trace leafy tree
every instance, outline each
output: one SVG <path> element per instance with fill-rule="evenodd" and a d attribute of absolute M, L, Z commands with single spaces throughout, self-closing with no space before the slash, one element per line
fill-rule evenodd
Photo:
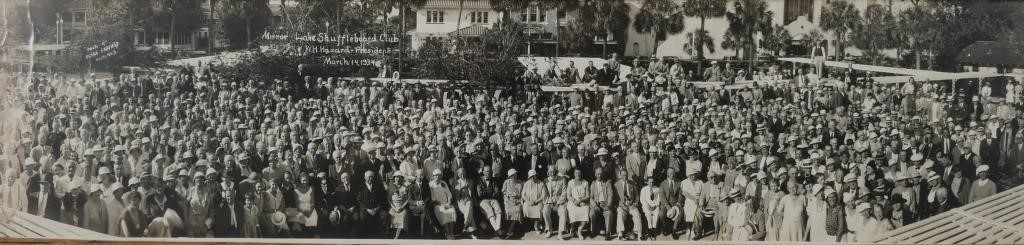
<path fill-rule="evenodd" d="M 860 13 L 853 5 L 844 1 L 832 1 L 827 8 L 822 11 L 821 18 L 821 23 L 823 30 L 832 32 L 836 40 L 835 58 L 840 61 L 845 52 L 844 52 L 847 39 L 847 34 L 851 31 L 857 29 L 860 22 Z"/>
<path fill-rule="evenodd" d="M 639 13 L 635 17 L 633 26 L 638 33 L 650 33 L 654 39 L 654 46 L 655 52 L 660 42 L 666 39 L 668 35 L 680 33 L 684 30 L 685 16 L 682 7 L 671 0 L 644 0 Z"/>
<path fill-rule="evenodd" d="M 727 49 L 734 50 L 735 53 L 734 56 L 737 59 L 741 58 L 739 52 L 743 47 L 743 43 L 741 35 L 734 31 L 726 31 L 723 36 L 723 40 L 720 45 L 723 49 Z"/>
<path fill-rule="evenodd" d="M 580 8 L 580 19 L 584 22 L 592 24 L 592 32 L 602 40 L 602 57 L 607 57 L 608 35 L 612 36 L 616 40 L 625 40 L 625 31 L 628 27 L 630 19 L 629 12 L 629 6 L 622 0 L 592 0 L 587 2 Z"/>
<path fill-rule="evenodd" d="M 708 33 L 705 29 L 705 22 L 707 18 L 713 18 L 725 16 L 726 11 L 726 1 L 716 0 L 688 0 L 683 3 L 683 7 L 687 16 L 694 17 L 698 17 L 700 20 L 700 26 L 696 33 Z M 696 35 L 693 37 L 699 38 L 693 42 L 696 44 L 697 60 L 704 60 L 704 47 L 708 47 L 710 52 L 714 54 L 713 42 L 703 40 L 704 38 L 708 38 L 708 35 Z"/>
<path fill-rule="evenodd" d="M 226 36 L 233 46 L 240 47 L 250 47 L 252 43 L 252 38 L 260 35 L 269 24 L 270 11 L 269 6 L 269 0 L 228 0 L 222 2 L 224 11 L 222 23 Z"/>
<path fill-rule="evenodd" d="M 825 40 L 825 37 L 823 33 L 818 29 L 812 29 L 805 37 L 804 48 L 808 50 L 811 50 L 816 46 Z"/>
<path fill-rule="evenodd" d="M 511 16 L 511 12 L 520 11 L 525 10 L 530 4 L 531 0 L 488 0 L 495 11 L 502 13 L 503 19 L 500 21 L 508 21 Z"/>
<path fill-rule="evenodd" d="M 459 80 L 466 80 L 494 84 L 498 84 L 514 80 L 521 68 L 517 59 L 525 50 L 526 37 L 522 34 L 526 27 L 516 21 L 500 21 L 494 24 L 496 28 L 487 29 L 482 35 L 479 42 L 469 42 L 451 39 L 439 40 L 429 40 L 417 51 L 417 68 L 420 77 L 440 79 Z M 451 42 L 460 42 L 465 44 L 456 50 L 447 48 Z"/>
<path fill-rule="evenodd" d="M 202 23 L 203 11 L 201 7 L 203 0 L 159 0 L 152 3 L 155 10 L 154 22 L 166 29 L 169 33 L 170 43 L 171 50 L 175 50 L 175 40 L 178 33 L 189 33 L 198 29 Z"/>
<path fill-rule="evenodd" d="M 575 53 L 579 52 L 593 42 L 594 32 L 592 25 L 580 19 L 574 19 L 569 22 L 559 34 L 565 36 L 559 38 L 559 46 L 566 49 L 569 53 Z"/>
<path fill-rule="evenodd" d="M 938 18 L 928 7 L 915 4 L 916 5 L 899 13 L 899 26 L 898 28 L 900 35 L 901 46 L 911 51 L 915 61 L 914 64 L 915 69 L 921 69 L 921 53 L 928 47 L 929 43 L 933 41 L 934 25 L 940 22 Z"/>
<path fill-rule="evenodd" d="M 778 57 L 780 51 L 784 50 L 788 45 L 788 41 L 792 39 L 792 37 L 788 30 L 783 26 L 777 25 L 772 28 L 770 32 L 764 34 L 764 37 L 760 41 L 761 47 L 773 53 L 771 54 Z"/>
<path fill-rule="evenodd" d="M 851 33 L 851 41 L 854 46 L 864 51 L 866 56 L 870 58 L 872 65 L 876 65 L 883 56 L 881 50 L 887 49 L 895 47 L 894 32 L 896 25 L 895 17 L 889 11 L 886 7 L 879 4 L 872 4 L 867 7 L 864 13 L 864 17 L 858 29 Z"/>
<path fill-rule="evenodd" d="M 561 44 L 561 23 L 562 15 L 565 15 L 567 13 L 578 9 L 581 5 L 579 0 L 550 0 L 546 1 L 542 1 L 541 7 L 545 9 L 554 8 L 556 9 L 556 27 L 557 25 L 555 36 L 557 44 Z M 555 57 L 559 57 L 560 51 L 559 47 L 562 45 L 555 45 Z M 590 32 L 581 29 L 576 29 L 577 31 L 581 31 Z"/>
<path fill-rule="evenodd" d="M 767 3 L 762 0 L 740 0 L 735 3 L 733 11 L 726 14 L 729 23 L 728 34 L 732 34 L 733 41 L 738 45 L 738 47 L 743 49 L 746 55 L 746 59 L 750 60 L 750 69 L 752 70 L 755 64 L 757 45 L 755 41 L 755 35 L 759 33 L 764 33 L 771 30 L 771 22 L 773 13 L 767 9 Z"/>

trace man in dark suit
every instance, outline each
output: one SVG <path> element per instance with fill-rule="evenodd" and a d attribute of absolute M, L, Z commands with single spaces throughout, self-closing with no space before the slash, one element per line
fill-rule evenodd
<path fill-rule="evenodd" d="M 516 169 L 517 172 L 522 173 L 527 173 L 531 168 L 531 156 L 527 154 L 524 147 L 522 143 L 515 145 L 515 149 L 514 153 L 511 153 L 509 158 L 512 165 L 511 167 Z M 520 181 L 525 181 L 524 174 L 518 174 L 516 177 L 520 178 Z"/>
<path fill-rule="evenodd" d="M 351 182 L 350 174 L 347 172 L 343 172 L 340 176 L 338 185 L 333 193 L 333 198 L 334 204 L 331 216 L 337 216 L 330 218 L 332 222 L 337 224 L 336 230 L 338 234 L 345 234 L 351 237 L 356 233 L 352 222 L 357 220 L 359 212 L 356 200 L 357 189 Z"/>
<path fill-rule="evenodd" d="M 235 200 L 235 194 L 233 189 L 225 189 L 221 195 L 223 201 L 218 203 L 214 213 L 212 230 L 215 237 L 220 238 L 235 238 L 240 237 L 241 232 L 245 222 L 244 209 Z"/>
<path fill-rule="evenodd" d="M 588 61 L 588 66 L 584 68 L 582 76 L 582 82 L 587 83 L 588 83 L 592 80 L 597 79 L 598 68 L 594 67 L 593 61 Z"/>
<path fill-rule="evenodd" d="M 329 219 L 331 210 L 335 206 L 334 201 L 334 193 L 336 189 L 333 184 L 324 172 L 317 173 L 316 181 L 317 185 L 313 187 L 313 196 L 315 203 L 316 211 L 318 215 L 318 224 L 317 231 L 320 237 L 332 237 L 336 232 Z"/>
<path fill-rule="evenodd" d="M 54 192 L 53 187 L 52 175 L 46 174 L 39 182 L 39 191 L 34 198 L 30 197 L 28 201 L 28 205 L 27 210 L 31 213 L 48 219 L 60 221 L 60 211 L 61 203 Z"/>
<path fill-rule="evenodd" d="M 372 170 L 364 172 L 364 183 L 361 190 L 356 194 L 356 200 L 359 205 L 359 220 L 357 223 L 362 225 L 363 232 L 371 237 L 377 236 L 384 233 L 384 226 L 387 222 L 387 211 L 388 205 L 386 192 L 383 186 L 379 185 L 375 178 L 375 174 Z"/>
<path fill-rule="evenodd" d="M 981 158 L 983 164 L 998 166 L 998 162 L 1000 155 L 999 142 L 994 139 L 991 135 L 987 135 L 983 141 L 981 142 L 979 154 Z"/>
<path fill-rule="evenodd" d="M 975 171 L 977 164 L 976 164 L 978 156 L 974 155 L 969 149 L 961 149 L 962 155 L 959 156 L 957 163 L 954 163 L 954 165 L 958 166 L 964 176 L 968 177 L 970 179 L 976 179 Z"/>
<path fill-rule="evenodd" d="M 575 168 L 582 170 L 583 178 L 588 181 L 592 181 L 596 179 L 595 176 L 593 164 L 593 158 L 587 154 L 586 149 L 584 145 L 580 144 L 577 148 L 577 154 L 571 160 Z"/>

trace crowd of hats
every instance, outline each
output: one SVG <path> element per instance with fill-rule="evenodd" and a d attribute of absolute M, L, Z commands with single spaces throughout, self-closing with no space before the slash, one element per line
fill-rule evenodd
<path fill-rule="evenodd" d="M 887 199 L 897 181 L 920 183 L 945 177 L 942 169 L 962 157 L 951 152 L 979 154 L 978 164 L 955 166 L 970 178 L 1004 162 L 1004 156 L 989 156 L 979 144 L 988 138 L 1005 141 L 1002 130 L 1016 124 L 1017 108 L 1005 102 L 992 102 L 984 112 L 967 108 L 985 102 L 963 103 L 964 95 L 947 92 L 941 83 L 914 83 L 913 93 L 901 93 L 900 85 L 851 86 L 836 88 L 830 86 L 781 83 L 739 91 L 668 84 L 664 86 L 637 85 L 605 95 L 586 92 L 548 93 L 532 90 L 491 91 L 448 89 L 423 84 L 361 83 L 332 78 L 310 78 L 289 82 L 228 82 L 214 74 L 201 87 L 187 75 L 123 76 L 116 80 L 94 80 L 83 83 L 87 96 L 76 98 L 51 95 L 53 90 L 43 78 L 32 90 L 33 103 L 26 105 L 32 128 L 25 128 L 18 164 L 7 168 L 8 179 L 27 168 L 39 167 L 46 174 L 57 164 L 74 173 L 74 179 L 55 188 L 62 191 L 79 188 L 101 191 L 94 176 L 110 174 L 127 178 L 124 188 L 132 190 L 145 182 L 197 178 L 239 182 L 250 176 L 277 182 L 285 172 L 321 179 L 330 164 L 352 164 L 358 159 L 389 159 L 412 162 L 416 169 L 387 169 L 383 176 L 401 175 L 410 178 L 422 178 L 422 161 L 435 154 L 450 162 L 468 155 L 489 165 L 502 156 L 553 154 L 557 157 L 583 155 L 603 159 L 622 169 L 625 156 L 636 154 L 659 160 L 648 172 L 660 182 L 667 168 L 708 181 L 731 174 L 776 183 L 779 189 L 786 189 L 786 181 L 808 186 L 813 193 L 857 192 L 845 202 L 866 206 L 876 194 Z M 514 175 L 520 166 L 502 166 L 494 172 Z M 924 108 L 903 106 L 906 99 L 930 105 Z M 942 148 L 942 139 L 953 139 L 954 148 Z M 844 183 L 856 183 L 852 190 L 837 189 Z M 746 190 L 734 188 L 722 192 L 740 195 Z M 1010 138 L 1021 137 L 1019 132 L 1011 130 Z M 529 169 L 528 176 L 536 175 L 536 169 Z M 466 169 L 475 174 L 481 169 Z"/>

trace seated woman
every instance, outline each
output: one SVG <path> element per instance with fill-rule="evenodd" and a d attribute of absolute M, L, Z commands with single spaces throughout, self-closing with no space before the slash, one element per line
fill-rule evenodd
<path fill-rule="evenodd" d="M 435 214 L 438 224 L 444 227 L 445 237 L 450 240 L 454 240 L 454 223 L 457 218 L 457 212 L 454 203 L 454 199 L 449 187 L 448 183 L 444 182 L 442 178 L 442 173 L 440 169 L 435 169 L 432 173 L 432 180 L 429 185 L 434 214 Z"/>
<path fill-rule="evenodd" d="M 570 225 L 578 227 L 577 234 L 577 238 L 583 239 L 583 229 L 588 226 L 590 209 L 590 200 L 589 183 L 583 179 L 581 170 L 577 168 L 573 171 L 574 179 L 570 180 L 568 183 L 566 191 L 567 197 L 567 209 Z M 572 229 L 569 230 L 571 238 Z"/>

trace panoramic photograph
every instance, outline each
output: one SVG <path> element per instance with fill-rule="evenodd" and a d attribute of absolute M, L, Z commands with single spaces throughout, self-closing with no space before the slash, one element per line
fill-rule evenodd
<path fill-rule="evenodd" d="M 731 244 L 1024 244 L 1024 102 L 1024 1 L 1012 0 L 0 0 L 0 244 Z"/>

